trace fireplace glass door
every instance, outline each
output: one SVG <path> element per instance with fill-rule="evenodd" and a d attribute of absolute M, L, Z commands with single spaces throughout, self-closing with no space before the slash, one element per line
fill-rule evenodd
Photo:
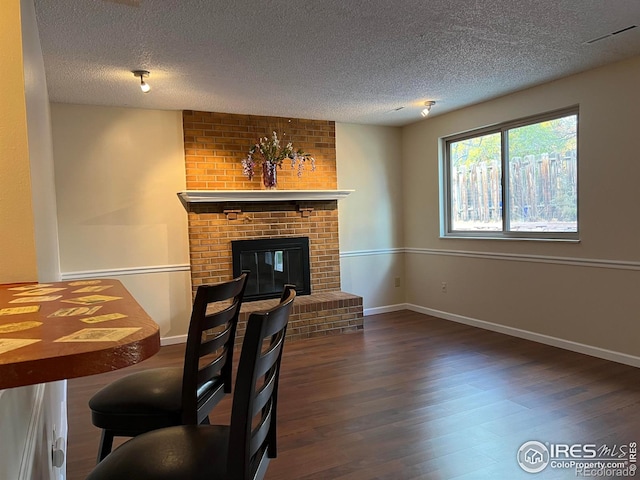
<path fill-rule="evenodd" d="M 234 277 L 246 271 L 250 272 L 245 292 L 245 300 L 254 300 L 280 297 L 285 284 L 294 284 L 298 294 L 310 294 L 309 242 L 307 237 L 297 237 L 293 238 L 278 238 L 251 240 L 233 241 L 232 248 Z"/>

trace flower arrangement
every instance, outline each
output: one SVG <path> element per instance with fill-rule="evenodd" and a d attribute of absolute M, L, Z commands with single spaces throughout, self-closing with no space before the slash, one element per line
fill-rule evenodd
<path fill-rule="evenodd" d="M 262 166 L 264 176 L 268 170 L 273 172 L 273 185 L 268 185 L 265 178 L 265 186 L 275 186 L 275 166 L 282 168 L 282 163 L 287 159 L 291 160 L 291 168 L 297 168 L 297 177 L 301 177 L 304 169 L 305 161 L 311 161 L 311 171 L 315 170 L 315 160 L 311 154 L 307 153 L 300 149 L 295 150 L 291 142 L 283 146 L 276 132 L 273 130 L 272 138 L 262 137 L 249 151 L 247 157 L 242 160 L 243 172 L 250 180 L 254 177 L 256 167 Z"/>

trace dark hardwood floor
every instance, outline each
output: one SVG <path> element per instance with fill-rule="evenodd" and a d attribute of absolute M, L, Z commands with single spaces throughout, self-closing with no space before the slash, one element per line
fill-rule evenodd
<path fill-rule="evenodd" d="M 550 469 L 534 475 L 521 470 L 516 461 L 518 448 L 526 441 L 617 445 L 640 442 L 640 369 L 635 368 L 411 312 L 406 311 L 365 317 L 365 332 L 288 342 L 285 346 L 279 395 L 279 457 L 270 462 L 267 480 L 458 479 L 462 480 L 499 479 L 576 479 L 575 471 Z M 68 381 L 69 422 L 67 479 L 83 479 L 94 465 L 100 431 L 91 425 L 87 401 L 100 386 L 140 368 L 181 363 L 183 345 L 163 347 L 160 353 L 139 365 L 111 373 Z M 228 397 L 211 414 L 212 423 L 228 423 L 230 402 Z"/>

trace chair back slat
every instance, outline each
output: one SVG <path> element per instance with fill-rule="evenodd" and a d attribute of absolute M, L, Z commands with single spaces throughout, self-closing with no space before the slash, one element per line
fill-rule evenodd
<path fill-rule="evenodd" d="M 265 406 L 270 399 L 275 388 L 277 376 L 273 370 L 265 382 L 265 383 L 256 394 L 253 407 L 252 416 L 257 415 Z"/>
<path fill-rule="evenodd" d="M 229 478 L 258 480 L 263 478 L 269 458 L 274 458 L 277 452 L 276 441 L 277 396 L 280 367 L 287 324 L 296 294 L 294 287 L 287 285 L 284 290 L 280 303 L 275 307 L 265 312 L 251 314 L 248 321 L 239 362 L 232 408 L 227 466 Z"/>
<path fill-rule="evenodd" d="M 212 313 L 207 313 L 202 321 L 202 329 L 206 331 L 207 330 L 213 329 L 226 324 L 233 320 L 240 306 L 233 300 L 232 303 L 224 308 L 220 308 L 219 310 Z M 211 306 L 211 303 L 206 304 Z"/>
<path fill-rule="evenodd" d="M 273 402 L 271 401 L 260 418 L 260 422 L 252 431 L 249 450 L 252 456 L 256 454 L 260 450 L 264 443 L 271 427 L 271 423 L 273 408 Z"/>
<path fill-rule="evenodd" d="M 272 335 L 272 337 L 277 337 L 272 340 L 274 343 L 270 345 L 268 351 L 264 352 L 259 359 L 256 366 L 256 378 L 259 378 L 265 374 L 274 364 L 281 352 L 282 347 L 284 340 L 284 336 Z"/>
<path fill-rule="evenodd" d="M 220 284 L 210 285 L 205 285 L 205 288 L 203 292 L 204 300 L 207 304 L 224 301 L 237 296 L 241 291 L 243 294 L 246 283 L 247 277 L 249 274 L 248 270 L 232 280 Z"/>
<path fill-rule="evenodd" d="M 200 367 L 197 373 L 197 384 L 199 388 L 206 383 L 211 381 L 211 379 L 218 376 L 225 365 L 227 360 L 227 356 L 226 351 L 220 353 L 220 355 L 216 356 L 214 360 L 205 365 Z"/>
<path fill-rule="evenodd" d="M 224 283 L 213 285 L 200 285 L 197 289 L 190 322 L 184 361 L 182 392 L 182 423 L 187 424 L 198 424 L 208 415 L 208 406 L 215 404 L 220 395 L 231 392 L 233 349 L 239 314 L 247 281 L 248 273 L 243 273 L 238 277 Z M 206 312 L 212 303 L 225 302 L 224 307 L 212 313 Z M 206 356 L 205 363 L 200 360 Z M 205 332 L 212 330 L 208 336 Z"/>
<path fill-rule="evenodd" d="M 227 344 L 229 337 L 231 333 L 231 326 L 227 325 L 224 329 L 218 332 L 215 332 L 214 336 L 210 336 L 211 334 L 207 333 L 206 338 L 202 340 L 198 353 L 200 358 L 204 357 L 222 348 Z"/>

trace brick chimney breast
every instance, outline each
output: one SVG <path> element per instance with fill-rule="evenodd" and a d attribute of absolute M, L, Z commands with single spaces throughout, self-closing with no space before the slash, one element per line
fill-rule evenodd
<path fill-rule="evenodd" d="M 310 244 L 311 295 L 302 301 L 297 298 L 299 326 L 292 322 L 288 335 L 300 338 L 363 329 L 362 298 L 341 291 L 338 225 L 338 202 L 334 200 L 318 201 L 291 201 L 203 204 L 189 209 L 188 220 L 192 286 L 194 293 L 198 285 L 226 281 L 232 277 L 231 241 L 265 238 L 307 236 Z M 257 175 L 250 181 L 243 173 L 241 160 L 246 157 L 250 148 L 260 137 L 269 136 L 275 130 L 282 139 L 282 133 L 297 148 L 314 155 L 316 168 L 314 172 L 307 164 L 302 176 L 285 161 L 282 168 L 278 170 L 278 190 L 336 190 L 337 176 L 335 145 L 335 123 L 330 121 L 298 119 L 190 111 L 183 111 L 183 123 L 187 190 L 258 190 L 263 188 L 261 177 Z M 242 307 L 245 312 L 265 306 L 263 302 L 251 302 Z"/>

